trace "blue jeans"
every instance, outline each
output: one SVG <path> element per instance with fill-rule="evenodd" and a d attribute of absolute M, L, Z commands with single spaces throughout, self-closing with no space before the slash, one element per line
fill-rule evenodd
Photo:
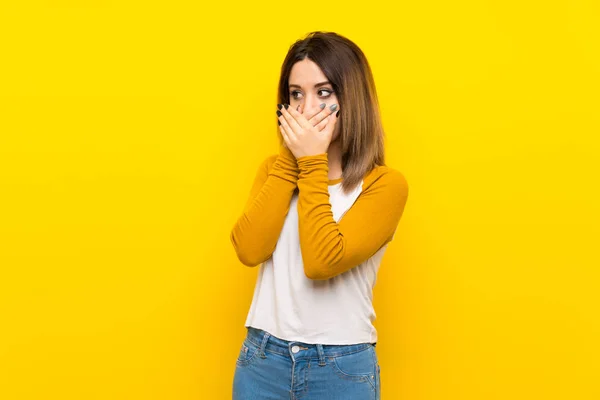
<path fill-rule="evenodd" d="M 375 348 L 377 343 L 363 343 L 348 345 L 333 345 L 311 344 L 284 340 L 273 336 L 264 330 L 248 327 L 246 337 L 242 344 L 237 360 L 233 384 L 233 400 L 279 400 L 283 399 L 330 400 L 380 400 L 380 369 Z"/>

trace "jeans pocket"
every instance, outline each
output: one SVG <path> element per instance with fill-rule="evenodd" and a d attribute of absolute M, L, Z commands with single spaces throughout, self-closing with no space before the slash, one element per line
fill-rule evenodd
<path fill-rule="evenodd" d="M 239 366 L 247 366 L 256 358 L 259 348 L 258 346 L 246 339 L 245 339 L 240 349 L 236 363 Z"/>
<path fill-rule="evenodd" d="M 373 346 L 369 346 L 362 350 L 357 352 L 334 357 L 332 357 L 329 363 L 340 378 L 357 382 L 369 382 L 374 390 L 376 389 L 377 359 L 376 359 Z"/>

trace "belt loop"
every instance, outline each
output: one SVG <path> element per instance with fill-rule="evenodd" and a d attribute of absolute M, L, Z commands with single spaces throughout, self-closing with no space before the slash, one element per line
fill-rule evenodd
<path fill-rule="evenodd" d="M 322 344 L 316 344 L 319 360 L 318 366 L 324 366 L 326 365 L 325 360 L 323 348 Z"/>
<path fill-rule="evenodd" d="M 266 355 L 264 351 L 266 347 L 267 342 L 270 336 L 271 336 L 269 332 L 263 331 L 264 333 L 263 339 L 261 345 L 259 349 L 259 354 L 262 359 L 266 358 Z"/>

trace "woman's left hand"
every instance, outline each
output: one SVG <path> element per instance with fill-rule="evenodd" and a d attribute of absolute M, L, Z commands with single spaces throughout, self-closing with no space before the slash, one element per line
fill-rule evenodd
<path fill-rule="evenodd" d="M 322 154 L 327 152 L 337 120 L 337 104 L 332 111 L 331 107 L 325 107 L 308 121 L 303 114 L 286 104 L 285 106 L 279 105 L 280 109 L 277 113 L 280 124 L 279 128 L 282 134 L 285 143 L 287 147 L 297 159 L 304 156 Z M 331 115 L 335 112 L 336 115 Z"/>

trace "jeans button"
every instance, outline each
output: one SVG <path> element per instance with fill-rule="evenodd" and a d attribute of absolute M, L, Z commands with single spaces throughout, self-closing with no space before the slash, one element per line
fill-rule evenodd
<path fill-rule="evenodd" d="M 296 345 L 292 347 L 292 352 L 294 353 L 298 353 L 299 349 L 300 350 L 299 346 Z"/>

